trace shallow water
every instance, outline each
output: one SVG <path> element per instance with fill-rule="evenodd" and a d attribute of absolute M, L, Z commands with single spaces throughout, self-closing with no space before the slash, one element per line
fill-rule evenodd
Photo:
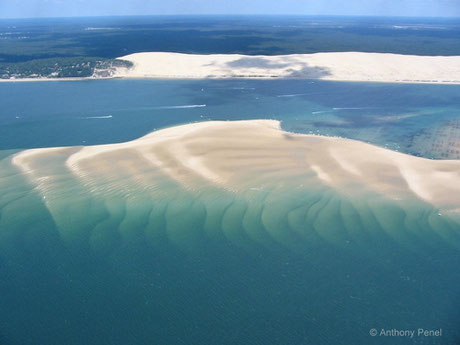
<path fill-rule="evenodd" d="M 37 185 L 11 163 L 11 151 L 4 151 L 0 162 L 0 344 L 455 344 L 460 338 L 460 281 L 457 268 L 460 263 L 459 219 L 438 215 L 438 209 L 417 200 L 402 203 L 362 190 L 349 196 L 319 185 L 292 188 L 289 183 L 269 186 L 266 190 L 248 190 L 235 193 L 206 185 L 192 191 L 158 174 L 153 176 L 149 190 L 139 190 L 135 175 L 119 183 L 109 180 L 86 184 L 68 173 L 62 164 L 66 156 L 48 158 L 40 162 L 40 169 L 50 176 Z M 8 118 L 15 95 L 1 99 L 3 148 L 82 144 L 130 140 L 157 128 L 211 117 L 213 119 L 282 118 L 284 129 L 348 135 L 381 144 L 396 143 L 403 148 L 413 132 L 425 131 L 446 121 L 455 121 L 456 86 L 318 83 L 319 90 L 335 90 L 331 97 L 308 99 L 305 95 L 276 97 L 303 93 L 309 85 L 297 81 L 100 81 L 79 83 L 21 83 L 5 89 L 29 94 L 30 102 L 19 104 L 20 118 Z M 400 116 L 409 110 L 425 115 L 380 124 L 377 113 L 371 112 L 370 93 L 375 96 L 372 111 L 383 105 L 385 97 L 394 102 L 394 112 Z M 442 337 L 414 336 L 414 338 L 379 335 L 374 338 L 368 334 L 371 329 L 442 330 Z M 206 105 L 206 107 L 163 109 L 167 106 Z M 330 122 L 346 120 L 349 125 L 332 126 Z M 57 92 L 60 97 L 46 98 L 45 95 Z M 319 114 L 323 123 L 314 122 Z M 86 118 L 112 115 L 111 118 Z"/>

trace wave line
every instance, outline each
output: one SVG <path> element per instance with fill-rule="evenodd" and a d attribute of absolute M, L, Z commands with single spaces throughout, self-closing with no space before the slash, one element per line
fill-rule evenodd
<path fill-rule="evenodd" d="M 158 106 L 152 108 L 154 109 L 182 109 L 193 108 L 197 108 L 206 107 L 206 104 L 198 104 L 196 105 L 186 105 L 168 106 Z"/>
<path fill-rule="evenodd" d="M 114 117 L 111 115 L 108 115 L 104 116 L 99 116 L 85 117 L 81 117 L 78 119 L 108 119 Z"/>

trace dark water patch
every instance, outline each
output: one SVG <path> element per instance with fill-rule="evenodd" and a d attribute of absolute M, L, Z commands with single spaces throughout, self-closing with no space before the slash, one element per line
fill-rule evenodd
<path fill-rule="evenodd" d="M 88 344 L 111 343 L 168 344 L 172 343 L 229 344 L 244 342 L 271 344 L 307 344 L 311 343 L 328 344 L 369 344 L 369 329 L 373 327 L 398 328 L 443 327 L 445 344 L 452 339 L 458 317 L 458 285 L 453 284 L 451 270 L 441 270 L 453 257 L 436 255 L 436 262 L 432 261 L 433 256 L 409 255 L 401 251 L 388 262 L 378 265 L 326 247 L 320 252 L 297 255 L 281 252 L 263 251 L 255 255 L 226 244 L 215 242 L 201 253 L 187 254 L 165 245 L 153 251 L 138 244 L 126 247 L 107 257 L 84 253 L 55 252 L 51 255 L 28 253 L 30 261 L 18 266 L 2 267 L 3 276 L 8 278 L 2 282 L 2 305 L 10 311 L 2 320 L 8 327 L 4 337 L 13 343 L 18 338 L 22 344 L 81 344 L 81 340 Z M 401 340 L 401 344 L 411 344 L 409 340 Z"/>

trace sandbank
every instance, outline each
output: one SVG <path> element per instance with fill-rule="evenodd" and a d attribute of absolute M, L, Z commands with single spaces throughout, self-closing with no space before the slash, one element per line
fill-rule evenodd
<path fill-rule="evenodd" d="M 12 162 L 45 194 L 50 190 L 56 190 L 46 163 L 57 159 L 66 171 L 87 186 L 100 186 L 112 190 L 129 188 L 131 181 L 141 190 L 146 191 L 158 182 L 160 178 L 165 178 L 187 189 L 198 190 L 206 186 L 230 191 L 234 193 L 280 187 L 304 188 L 321 186 L 350 195 L 366 191 L 383 195 L 394 200 L 419 200 L 444 210 L 456 213 L 460 211 L 460 161 L 446 160 L 437 161 L 408 155 L 350 139 L 290 133 L 280 129 L 280 122 L 273 120 L 251 120 L 247 121 L 212 121 L 189 124 L 156 131 L 138 139 L 126 143 L 80 147 L 32 149 L 21 152 L 14 157 Z"/>

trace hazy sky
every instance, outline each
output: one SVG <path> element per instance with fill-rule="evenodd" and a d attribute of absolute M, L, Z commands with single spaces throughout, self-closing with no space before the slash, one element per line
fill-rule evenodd
<path fill-rule="evenodd" d="M 460 0 L 0 0 L 0 18 L 17 17 L 45 17 L 68 16 L 115 15 L 160 14 L 295 14 L 370 15 L 395 16 L 399 15 L 406 16 L 447 16 L 460 17 Z"/>

